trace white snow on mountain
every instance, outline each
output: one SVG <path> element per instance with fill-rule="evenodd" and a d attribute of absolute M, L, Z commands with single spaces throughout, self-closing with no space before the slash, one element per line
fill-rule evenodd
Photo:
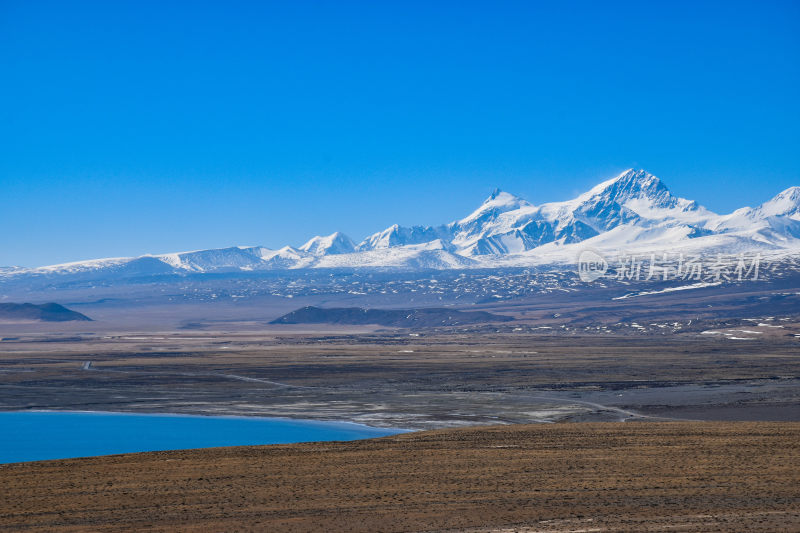
<path fill-rule="evenodd" d="M 383 231 L 372 235 L 368 237 L 357 246 L 356 251 L 364 251 L 393 248 L 398 246 L 417 245 L 439 240 L 443 242 L 449 241 L 451 236 L 446 227 L 414 226 L 407 229 L 396 224 Z"/>
<path fill-rule="evenodd" d="M 708 233 L 707 224 L 715 215 L 694 202 L 674 196 L 658 178 L 646 172 L 631 169 L 569 201 L 549 203 L 537 206 L 505 192 L 496 191 L 476 210 L 465 218 L 443 226 L 404 228 L 396 225 L 373 235 L 359 245 L 359 250 L 373 250 L 422 243 L 436 238 L 446 243 L 445 249 L 466 257 L 502 256 L 518 254 L 538 249 L 549 242 L 563 246 L 586 241 L 620 226 L 663 227 L 668 228 L 681 227 L 684 238 L 692 238 Z M 665 239 L 674 237 L 675 231 L 662 231 Z"/>
<path fill-rule="evenodd" d="M 316 256 L 321 256 L 331 254 L 347 254 L 355 251 L 355 245 L 352 240 L 341 232 L 336 232 L 327 236 L 318 236 L 314 237 L 301 246 L 300 250 Z"/>
<path fill-rule="evenodd" d="M 523 266 L 574 261 L 580 251 L 587 247 L 613 253 L 681 252 L 696 254 L 735 254 L 750 252 L 781 254 L 800 254 L 800 187 L 791 187 L 756 208 L 745 207 L 726 215 L 718 215 L 692 201 L 674 195 L 660 179 L 642 170 L 630 169 L 570 200 L 536 205 L 509 193 L 496 190 L 474 211 L 464 218 L 441 226 L 392 226 L 369 236 L 357 245 L 341 232 L 314 237 L 298 248 L 287 246 L 277 250 L 260 247 L 235 247 L 129 258 L 109 258 L 28 269 L 0 268 L 0 279 L 24 275 L 86 274 L 101 272 L 116 276 L 168 273 L 191 273 L 318 268 L 368 268 L 445 269 Z"/>
<path fill-rule="evenodd" d="M 230 270 L 245 269 L 261 256 L 265 249 L 258 247 L 230 247 L 232 248 L 204 250 L 161 255 L 155 257 L 177 269 L 195 272 L 203 272 L 209 270 Z"/>
<path fill-rule="evenodd" d="M 789 188 L 775 196 L 774 198 L 760 205 L 757 209 L 759 215 L 763 217 L 774 216 L 787 216 L 795 220 L 800 220 L 800 187 L 796 186 Z"/>

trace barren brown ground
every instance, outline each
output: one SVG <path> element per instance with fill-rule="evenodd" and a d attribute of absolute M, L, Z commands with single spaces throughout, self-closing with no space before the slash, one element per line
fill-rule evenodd
<path fill-rule="evenodd" d="M 518 333 L 407 332 L 337 333 L 190 332 L 21 334 L 0 342 L 0 410 L 44 409 L 251 415 L 351 420 L 368 424 L 423 429 L 504 423 L 530 423 L 544 420 L 604 421 L 648 417 L 702 420 L 800 420 L 800 342 L 792 336 L 770 337 L 766 326 L 763 340 L 745 342 L 704 335 L 662 337 L 533 335 Z"/>
<path fill-rule="evenodd" d="M 800 423 L 604 423 L 503 426 L 430 431 L 365 441 L 206 449 L 121 455 L 0 466 L 0 529 L 7 531 L 455 531 L 800 531 Z"/>

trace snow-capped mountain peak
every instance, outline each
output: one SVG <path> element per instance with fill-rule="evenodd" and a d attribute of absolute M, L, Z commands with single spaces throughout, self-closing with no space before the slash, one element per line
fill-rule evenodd
<path fill-rule="evenodd" d="M 345 254 L 355 252 L 355 245 L 349 237 L 340 232 L 335 232 L 327 236 L 315 236 L 299 248 L 299 250 L 318 256 L 330 254 Z"/>
<path fill-rule="evenodd" d="M 800 219 L 800 187 L 794 186 L 783 191 L 768 201 L 760 205 L 757 210 L 761 216 L 788 216 L 796 219 Z"/>
<path fill-rule="evenodd" d="M 598 185 L 580 197 L 585 202 L 615 202 L 620 205 L 625 206 L 630 203 L 640 205 L 645 204 L 651 207 L 665 209 L 675 208 L 681 205 L 681 199 L 673 195 L 663 182 L 657 177 L 643 170 L 628 169 L 614 178 Z M 687 208 L 697 208 L 694 202 L 684 201 Z"/>
<path fill-rule="evenodd" d="M 450 236 L 449 231 L 446 227 L 442 226 L 437 227 L 425 226 L 419 226 L 405 227 L 395 224 L 382 231 L 369 236 L 356 247 L 356 251 L 364 251 L 380 249 L 386 249 L 399 246 L 416 245 L 427 243 L 439 239 L 443 241 L 449 241 Z"/>
<path fill-rule="evenodd" d="M 533 210 L 534 206 L 528 202 L 514 195 L 495 189 L 489 197 L 474 211 L 470 215 L 447 226 L 447 230 L 451 233 L 451 239 L 456 248 L 462 248 L 462 255 L 479 255 L 503 253 L 507 253 L 512 250 L 523 251 L 527 246 L 522 243 L 516 234 L 515 221 L 519 219 L 521 213 Z M 508 239 L 504 237 L 508 232 L 512 234 Z"/>
<path fill-rule="evenodd" d="M 463 226 L 477 220 L 484 220 L 490 217 L 495 217 L 502 213 L 519 209 L 523 207 L 529 207 L 532 205 L 525 200 L 512 194 L 502 191 L 499 189 L 494 189 L 490 196 L 483 202 L 479 208 L 474 211 L 468 216 L 457 222 Z"/>

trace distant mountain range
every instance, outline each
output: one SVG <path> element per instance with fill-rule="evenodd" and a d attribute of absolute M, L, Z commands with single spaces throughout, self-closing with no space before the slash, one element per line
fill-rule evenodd
<path fill-rule="evenodd" d="M 760 253 L 766 255 L 800 255 L 800 187 L 791 187 L 756 208 L 745 207 L 725 215 L 716 214 L 693 201 L 675 196 L 660 179 L 642 170 L 630 169 L 571 200 L 535 205 L 509 193 L 496 190 L 473 212 L 464 218 L 439 226 L 393 226 L 369 236 L 357 244 L 343 233 L 314 237 L 298 248 L 288 246 L 275 250 L 262 247 L 236 247 L 136 257 L 99 259 L 35 268 L 0 267 L 0 279 L 82 273 L 126 277 L 139 275 L 255 271 L 314 268 L 390 268 L 411 270 L 510 267 L 573 262 L 581 250 L 589 247 L 600 252 L 718 254 Z"/>

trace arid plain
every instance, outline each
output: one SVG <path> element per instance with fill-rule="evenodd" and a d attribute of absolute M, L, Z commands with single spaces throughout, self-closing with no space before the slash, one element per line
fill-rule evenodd
<path fill-rule="evenodd" d="M 372 425 L 424 429 L 505 423 L 643 420 L 800 420 L 798 341 L 792 337 L 767 337 L 751 343 L 699 335 L 675 336 L 668 341 L 655 336 L 567 336 L 500 332 L 487 328 L 478 332 L 406 331 L 315 333 L 181 331 L 155 333 L 24 335 L 1 343 L 0 408 L 6 410 L 37 409 L 249 415 L 351 420 Z"/>
<path fill-rule="evenodd" d="M 11 531 L 291 531 L 335 532 L 470 531 L 477 532 L 700 531 L 797 531 L 800 527 L 800 423 L 680 423 L 674 422 L 513 425 L 431 431 L 371 440 L 146 453 L 0 466 L 0 482 L 3 486 L 0 528 Z"/>

